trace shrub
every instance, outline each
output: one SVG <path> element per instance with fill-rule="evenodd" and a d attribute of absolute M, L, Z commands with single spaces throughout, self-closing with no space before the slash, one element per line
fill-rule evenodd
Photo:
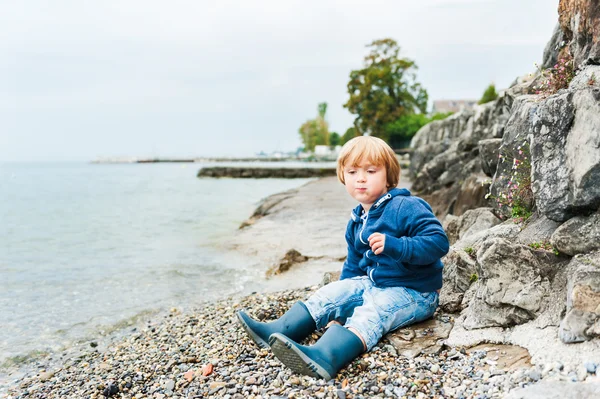
<path fill-rule="evenodd" d="M 553 68 L 542 69 L 536 64 L 535 64 L 539 71 L 542 79 L 540 84 L 534 88 L 535 94 L 539 94 L 545 97 L 555 93 L 560 89 L 567 88 L 576 74 L 576 70 L 574 66 L 574 61 L 571 55 L 567 51 L 564 56 L 560 58 Z"/>
<path fill-rule="evenodd" d="M 496 91 L 495 85 L 492 82 L 486 89 L 483 94 L 481 99 L 478 102 L 478 104 L 484 104 L 488 102 L 493 101 L 497 99 L 498 95 Z"/>

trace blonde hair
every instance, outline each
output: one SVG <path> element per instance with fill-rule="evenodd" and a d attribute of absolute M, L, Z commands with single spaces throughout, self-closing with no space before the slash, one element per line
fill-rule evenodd
<path fill-rule="evenodd" d="M 397 158 L 391 147 L 381 139 L 373 136 L 359 136 L 348 141 L 342 148 L 337 160 L 337 176 L 341 183 L 345 185 L 344 174 L 344 167 L 349 166 L 359 166 L 365 160 L 375 166 L 384 166 L 386 170 L 387 182 L 388 187 L 397 187 L 400 176 L 400 166 Z"/>

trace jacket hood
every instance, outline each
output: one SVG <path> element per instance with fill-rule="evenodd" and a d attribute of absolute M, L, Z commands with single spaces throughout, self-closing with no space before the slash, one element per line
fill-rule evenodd
<path fill-rule="evenodd" d="M 379 198 L 372 206 L 369 211 L 371 213 L 378 213 L 383 211 L 384 205 L 388 203 L 392 198 L 399 196 L 412 196 L 409 190 L 402 188 L 393 188 Z M 351 213 L 351 217 L 354 222 L 359 222 L 361 219 L 361 215 L 363 211 L 363 207 L 359 204 L 356 208 L 353 209 Z"/>

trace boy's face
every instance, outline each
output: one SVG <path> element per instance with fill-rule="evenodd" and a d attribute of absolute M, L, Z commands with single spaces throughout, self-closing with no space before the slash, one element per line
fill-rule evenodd
<path fill-rule="evenodd" d="M 375 201 L 387 192 L 387 174 L 385 166 L 381 165 L 380 166 L 372 165 L 369 161 L 364 161 L 361 165 L 345 166 L 343 169 L 346 190 L 353 198 L 360 202 L 364 209 L 368 211 Z"/>

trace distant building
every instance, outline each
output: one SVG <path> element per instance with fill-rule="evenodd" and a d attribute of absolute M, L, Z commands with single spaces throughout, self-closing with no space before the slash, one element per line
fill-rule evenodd
<path fill-rule="evenodd" d="M 437 100 L 433 101 L 432 114 L 439 113 L 457 112 L 462 111 L 468 109 L 473 109 L 477 103 L 477 100 Z"/>

